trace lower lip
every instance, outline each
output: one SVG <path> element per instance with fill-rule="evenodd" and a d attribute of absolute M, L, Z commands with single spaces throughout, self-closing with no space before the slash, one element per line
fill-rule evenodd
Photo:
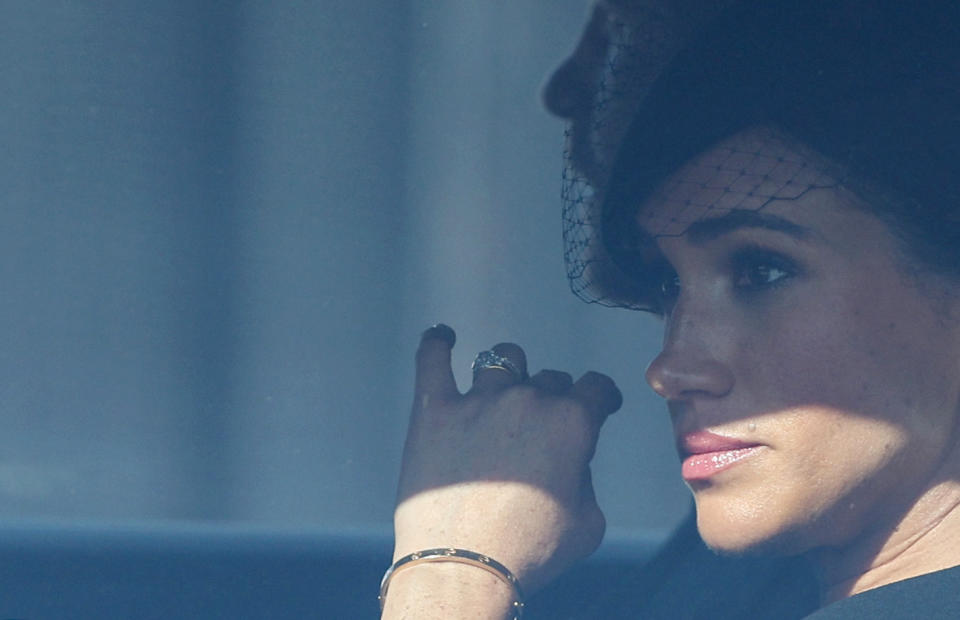
<path fill-rule="evenodd" d="M 703 480 L 711 477 L 716 474 L 733 466 L 756 452 L 761 446 L 752 446 L 738 449 L 694 454 L 683 460 L 681 472 L 684 480 L 689 481 Z"/>

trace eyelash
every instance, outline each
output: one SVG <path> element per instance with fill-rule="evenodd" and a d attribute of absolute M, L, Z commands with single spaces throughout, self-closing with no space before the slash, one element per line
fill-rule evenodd
<path fill-rule="evenodd" d="M 798 268 L 794 261 L 777 252 L 758 247 L 746 247 L 735 252 L 731 258 L 731 270 L 734 275 L 734 288 L 746 294 L 777 288 L 781 286 L 798 273 Z M 775 278 L 769 279 L 762 276 L 762 282 L 750 282 L 751 277 L 762 272 L 769 277 L 773 272 L 778 272 Z"/>
<path fill-rule="evenodd" d="M 799 273 L 799 269 L 795 262 L 778 252 L 757 246 L 747 246 L 734 251 L 729 259 L 729 268 L 734 291 L 744 296 L 759 294 L 785 285 L 787 281 Z M 669 313 L 680 293 L 681 285 L 679 277 L 669 265 L 663 265 L 660 269 L 657 294 L 661 314 Z M 758 274 L 760 282 L 754 279 Z"/>

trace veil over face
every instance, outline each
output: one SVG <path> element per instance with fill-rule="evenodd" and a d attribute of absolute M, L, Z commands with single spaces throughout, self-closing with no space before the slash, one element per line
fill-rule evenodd
<path fill-rule="evenodd" d="M 584 39 L 546 87 L 547 106 L 570 120 L 563 189 L 565 256 L 572 291 L 588 302 L 651 311 L 665 317 L 664 347 L 646 376 L 670 408 L 686 480 L 696 496 L 700 531 L 718 550 L 834 554 L 832 582 L 857 581 L 843 594 L 958 564 L 960 524 L 960 423 L 960 27 L 960 4 L 925 0 L 909 4 L 874 0 L 735 0 L 723 3 L 598 2 Z"/>
<path fill-rule="evenodd" d="M 648 369 L 648 382 L 668 402 L 684 476 L 695 497 L 700 531 L 706 542 L 720 551 L 799 553 L 822 547 L 844 547 L 875 533 L 890 532 L 932 487 L 957 495 L 957 420 L 960 413 L 960 320 L 946 320 L 940 301 L 926 291 L 935 281 L 947 285 L 941 277 L 912 275 L 900 243 L 887 224 L 864 209 L 859 198 L 819 171 L 817 188 L 766 200 L 762 210 L 716 206 L 691 223 L 683 219 L 693 194 L 705 193 L 736 205 L 751 199 L 749 188 L 717 194 L 716 186 L 726 184 L 729 153 L 764 149 L 763 156 L 746 160 L 737 174 L 762 177 L 778 166 L 817 169 L 811 154 L 772 139 L 769 130 L 752 129 L 733 136 L 680 168 L 638 211 L 637 226 L 654 232 L 677 226 L 682 233 L 651 233 L 658 257 L 647 269 L 660 273 L 660 306 L 665 318 L 664 348 Z"/>
<path fill-rule="evenodd" d="M 551 76 L 543 91 L 544 103 L 551 112 L 568 120 L 563 187 L 565 256 L 570 283 L 575 294 L 588 301 L 616 304 L 616 298 L 603 291 L 632 290 L 636 284 L 615 269 L 610 269 L 604 246 L 600 240 L 600 207 L 620 145 L 629 128 L 638 107 L 662 72 L 691 36 L 729 4 L 732 0 L 598 0 L 575 51 Z"/>
<path fill-rule="evenodd" d="M 905 229 L 914 224 L 940 248 L 960 244 L 960 183 L 960 67 L 960 5 L 924 0 L 910 4 L 857 0 L 826 3 L 792 0 L 713 3 L 600 2 L 577 52 L 556 74 L 544 92 L 549 106 L 571 119 L 564 184 L 564 229 L 568 275 L 574 292 L 588 301 L 656 311 L 646 300 L 643 244 L 632 224 L 634 210 L 671 173 L 688 160 L 738 131 L 761 125 L 771 127 L 814 150 L 836 166 L 833 176 L 870 198 Z M 557 96 L 576 87 L 591 96 Z M 921 223 L 923 219 L 950 222 L 948 226 Z M 550 101 L 566 101 L 566 106 L 550 106 Z"/>

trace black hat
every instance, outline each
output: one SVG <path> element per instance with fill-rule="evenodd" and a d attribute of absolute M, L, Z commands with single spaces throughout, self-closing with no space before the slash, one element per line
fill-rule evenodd
<path fill-rule="evenodd" d="M 753 126 L 773 127 L 814 150 L 839 167 L 845 178 L 876 187 L 905 207 L 938 215 L 960 213 L 960 3 L 926 0 L 911 2 L 852 0 L 745 0 L 736 2 L 691 39 L 650 86 L 621 145 L 601 202 L 591 251 L 578 254 L 589 268 L 592 290 L 584 294 L 590 301 L 644 307 L 644 301 L 623 301 L 603 290 L 625 278 L 641 289 L 643 264 L 635 218 L 638 207 L 667 176 L 688 160 L 727 137 Z M 568 270 L 577 254 L 567 249 Z"/>

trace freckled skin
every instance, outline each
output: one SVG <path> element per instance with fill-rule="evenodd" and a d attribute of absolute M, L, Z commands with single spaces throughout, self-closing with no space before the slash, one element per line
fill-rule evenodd
<path fill-rule="evenodd" d="M 797 223 L 812 233 L 802 240 L 767 229 L 739 229 L 700 244 L 683 235 L 658 239 L 659 248 L 680 279 L 680 292 L 665 319 L 664 348 L 648 369 L 648 382 L 667 400 L 677 435 L 702 430 L 762 443 L 763 449 L 710 479 L 691 482 L 702 536 L 713 549 L 734 553 L 764 551 L 799 553 L 822 548 L 851 548 L 881 530 L 895 530 L 907 512 L 942 479 L 955 479 L 956 427 L 960 398 L 960 326 L 943 318 L 943 299 L 931 300 L 904 267 L 903 249 L 885 224 L 864 209 L 844 189 L 816 189 L 795 200 L 775 200 L 762 210 Z M 787 258 L 796 269 L 769 287 L 744 291 L 729 258 L 745 245 L 761 246 Z M 683 204 L 667 192 L 658 195 L 641 209 L 638 223 L 669 219 Z M 710 176 L 696 159 L 673 176 Z M 730 143 L 756 141 L 749 133 L 732 138 Z"/>

